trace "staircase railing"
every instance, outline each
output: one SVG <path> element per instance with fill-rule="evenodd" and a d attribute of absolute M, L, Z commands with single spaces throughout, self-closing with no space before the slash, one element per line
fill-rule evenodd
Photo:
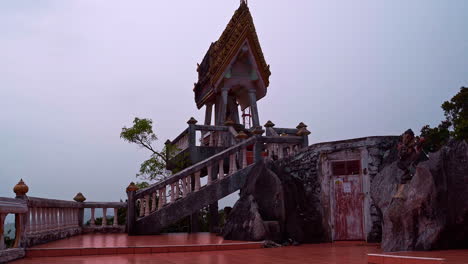
<path fill-rule="evenodd" d="M 247 166 L 246 151 L 247 146 L 254 144 L 259 141 L 257 137 L 253 137 L 242 142 L 208 158 L 179 172 L 164 180 L 143 189 L 133 192 L 129 192 L 129 197 L 128 201 L 129 205 L 134 204 L 133 210 L 129 207 L 128 214 L 130 218 L 130 212 L 138 208 L 138 217 L 144 217 L 181 197 L 186 197 L 191 191 L 197 191 L 203 187 L 200 179 L 202 175 L 207 175 L 207 186 L 217 179 L 226 177 Z M 229 162 L 228 171 L 224 171 L 224 163 L 228 158 Z M 261 146 L 258 146 L 258 151 L 261 151 Z M 170 187 L 169 198 L 168 195 L 168 187 Z M 216 166 L 217 170 L 213 170 Z M 213 173 L 216 171 L 216 175 Z"/>

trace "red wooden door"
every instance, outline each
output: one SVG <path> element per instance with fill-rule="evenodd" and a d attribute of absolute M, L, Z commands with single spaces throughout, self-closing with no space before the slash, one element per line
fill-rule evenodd
<path fill-rule="evenodd" d="M 338 164 L 333 164 L 333 174 L 334 206 L 334 240 L 364 240 L 363 225 L 363 210 L 362 187 L 359 161 L 344 161 L 342 162 L 335 162 Z"/>

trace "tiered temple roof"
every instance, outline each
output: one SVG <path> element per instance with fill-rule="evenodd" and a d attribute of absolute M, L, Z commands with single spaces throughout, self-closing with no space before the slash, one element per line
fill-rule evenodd
<path fill-rule="evenodd" d="M 197 70 L 198 74 L 198 82 L 194 85 L 195 99 L 198 108 L 201 108 L 206 102 L 212 98 L 217 83 L 223 75 L 226 69 L 232 61 L 245 41 L 246 39 L 250 46 L 261 77 L 266 87 L 269 85 L 270 67 L 266 62 L 261 48 L 249 8 L 246 2 L 242 1 L 239 7 L 236 11 L 218 40 L 212 43 L 209 48 L 202 61 L 198 66 Z"/>

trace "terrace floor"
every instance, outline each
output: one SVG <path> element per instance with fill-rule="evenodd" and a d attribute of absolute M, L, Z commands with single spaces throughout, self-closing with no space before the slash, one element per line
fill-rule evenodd
<path fill-rule="evenodd" d="M 78 263 L 82 264 L 101 263 L 121 264 L 126 263 L 136 264 L 159 263 L 177 264 L 182 263 L 217 263 L 221 264 L 226 263 L 240 264 L 253 263 L 288 263 L 292 264 L 301 263 L 328 264 L 367 264 L 367 254 L 371 253 L 382 254 L 378 244 L 369 244 L 357 241 L 316 244 L 306 244 L 302 245 L 276 248 L 261 248 L 262 243 L 254 243 L 224 240 L 220 237 L 206 233 L 197 234 L 169 234 L 153 236 L 136 236 L 130 237 L 125 234 L 94 234 L 78 236 L 49 243 L 28 249 L 29 257 L 12 262 L 16 264 L 43 263 Z M 398 255 L 437 258 L 445 258 L 447 264 L 468 264 L 468 250 L 449 250 L 447 251 L 419 252 L 400 252 L 391 254 Z M 41 255 L 31 256 L 31 252 L 57 252 L 61 250 L 64 255 L 57 254 L 53 257 Z M 384 262 L 388 263 L 424 263 L 422 262 Z"/>

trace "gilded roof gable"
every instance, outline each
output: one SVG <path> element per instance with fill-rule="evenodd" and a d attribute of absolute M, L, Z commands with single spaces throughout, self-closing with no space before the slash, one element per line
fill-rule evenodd
<path fill-rule="evenodd" d="M 247 38 L 251 47 L 263 81 L 267 87 L 269 84 L 269 77 L 271 74 L 269 66 L 266 62 L 260 45 L 251 14 L 247 5 L 243 0 L 238 8 L 235 12 L 219 39 L 211 44 L 209 49 L 204 57 L 202 63 L 197 67 L 198 75 L 198 81 L 194 86 L 195 93 L 204 86 L 207 85 L 214 86 L 215 82 L 221 77 L 224 71 L 243 43 Z"/>

